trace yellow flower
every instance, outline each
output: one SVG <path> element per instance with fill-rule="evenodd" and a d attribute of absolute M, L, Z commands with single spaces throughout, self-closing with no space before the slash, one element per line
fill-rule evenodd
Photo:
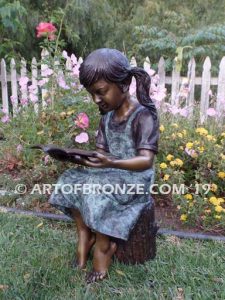
<path fill-rule="evenodd" d="M 200 142 L 195 140 L 194 143 L 194 144 L 199 145 L 200 143 Z"/>
<path fill-rule="evenodd" d="M 192 142 L 188 142 L 186 145 L 187 150 L 188 149 L 191 149 L 193 147 L 193 143 Z"/>
<path fill-rule="evenodd" d="M 211 184 L 210 189 L 211 191 L 216 192 L 217 190 L 217 185 L 215 184 Z"/>
<path fill-rule="evenodd" d="M 188 200 L 192 200 L 193 198 L 192 194 L 187 194 L 183 197 L 186 198 Z"/>
<path fill-rule="evenodd" d="M 225 200 L 222 198 L 218 198 L 218 200 L 220 204 L 225 202 Z"/>
<path fill-rule="evenodd" d="M 194 205 L 191 201 L 189 204 L 189 207 L 193 207 Z"/>
<path fill-rule="evenodd" d="M 165 163 L 161 163 L 160 166 L 161 169 L 163 169 L 167 168 L 167 164 Z"/>
<path fill-rule="evenodd" d="M 183 165 L 183 161 L 180 159 L 179 158 L 175 159 L 175 161 L 176 165 L 181 166 Z"/>
<path fill-rule="evenodd" d="M 224 137 L 225 139 L 225 133 L 224 131 L 221 135 L 221 137 Z"/>
<path fill-rule="evenodd" d="M 218 205 L 216 206 L 215 207 L 215 211 L 219 213 L 223 211 L 223 207 L 219 205 Z"/>
<path fill-rule="evenodd" d="M 179 127 L 178 124 L 174 123 L 170 126 L 174 126 L 172 127 L 178 128 Z"/>
<path fill-rule="evenodd" d="M 221 219 L 221 215 L 215 215 L 214 218 L 219 219 Z"/>
<path fill-rule="evenodd" d="M 213 196 L 214 197 L 210 197 L 209 202 L 215 206 L 220 205 L 221 201 L 220 203 L 220 200 Z"/>
<path fill-rule="evenodd" d="M 187 214 L 182 214 L 180 217 L 181 222 L 182 221 L 186 221 L 187 219 Z"/>
<path fill-rule="evenodd" d="M 69 110 L 71 111 L 67 111 L 66 115 L 67 113 L 67 116 L 70 116 L 75 113 L 75 110 Z"/>
<path fill-rule="evenodd" d="M 169 162 L 170 161 L 175 157 L 173 155 L 169 154 L 168 154 L 166 158 Z"/>
<path fill-rule="evenodd" d="M 217 173 L 217 176 L 222 179 L 224 179 L 225 177 L 225 172 L 221 171 Z"/>
<path fill-rule="evenodd" d="M 159 127 L 160 131 L 161 132 L 165 131 L 165 127 L 162 125 Z"/>
<path fill-rule="evenodd" d="M 202 146 L 203 147 L 198 147 L 198 149 L 200 152 L 201 153 L 206 149 Z"/>
<path fill-rule="evenodd" d="M 169 179 L 170 175 L 166 174 L 165 174 L 163 178 L 164 181 L 167 181 Z"/>
<path fill-rule="evenodd" d="M 185 137 L 187 133 L 187 132 L 184 128 L 184 130 L 182 132 Z"/>
<path fill-rule="evenodd" d="M 200 127 L 202 128 L 197 128 L 196 131 L 196 133 L 199 133 L 201 135 L 206 135 L 204 136 L 208 135 L 208 131 L 204 128 Z"/>
<path fill-rule="evenodd" d="M 184 150 L 184 147 L 183 146 L 179 146 L 180 151 L 181 150 Z"/>
<path fill-rule="evenodd" d="M 177 133 L 177 136 L 181 138 L 183 138 L 183 134 L 181 133 Z"/>
<path fill-rule="evenodd" d="M 216 141 L 215 137 L 211 135 L 207 135 L 206 137 L 208 140 L 209 141 Z"/>

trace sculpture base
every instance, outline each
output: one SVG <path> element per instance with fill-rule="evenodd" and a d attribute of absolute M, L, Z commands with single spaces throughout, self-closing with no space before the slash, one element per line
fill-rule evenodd
<path fill-rule="evenodd" d="M 158 228 L 155 222 L 154 204 L 152 204 L 150 208 L 146 208 L 141 214 L 139 219 L 131 233 L 128 242 L 120 239 L 114 239 L 117 244 L 117 250 L 115 256 L 119 262 L 126 264 L 142 264 L 147 261 L 154 258 L 156 255 L 156 235 Z"/>

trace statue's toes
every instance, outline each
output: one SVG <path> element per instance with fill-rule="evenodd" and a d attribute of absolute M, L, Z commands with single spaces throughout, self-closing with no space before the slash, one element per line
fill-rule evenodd
<path fill-rule="evenodd" d="M 107 277 L 107 272 L 101 272 L 91 271 L 93 272 L 89 272 L 86 277 L 86 280 L 87 284 L 93 283 L 98 281 L 102 280 Z"/>

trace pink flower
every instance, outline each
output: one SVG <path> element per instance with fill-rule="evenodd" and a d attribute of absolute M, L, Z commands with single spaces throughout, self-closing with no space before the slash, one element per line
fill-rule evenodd
<path fill-rule="evenodd" d="M 38 81 L 38 85 L 41 87 L 47 83 L 48 81 L 48 79 L 44 78 Z"/>
<path fill-rule="evenodd" d="M 73 65 L 77 65 L 78 63 L 76 56 L 73 54 L 71 56 L 71 60 L 73 64 Z"/>
<path fill-rule="evenodd" d="M 185 152 L 190 156 L 193 157 L 196 153 L 197 152 L 193 149 L 191 149 L 185 148 Z"/>
<path fill-rule="evenodd" d="M 189 113 L 188 108 L 186 107 L 184 108 L 180 108 L 179 111 L 180 115 L 186 118 L 188 117 Z"/>
<path fill-rule="evenodd" d="M 87 143 L 89 139 L 88 134 L 85 132 L 83 132 L 81 133 L 75 137 L 75 141 L 78 143 Z"/>
<path fill-rule="evenodd" d="M 75 120 L 75 122 L 74 120 L 76 126 L 83 129 L 87 129 L 89 126 L 89 118 L 87 114 L 82 112 L 78 114 Z"/>
<path fill-rule="evenodd" d="M 45 65 L 42 67 L 42 71 L 41 74 L 44 78 L 45 77 L 49 76 L 53 74 L 53 70 L 52 69 L 47 66 L 49 65 Z"/>
<path fill-rule="evenodd" d="M 175 106 L 171 106 L 169 109 L 170 112 L 174 115 L 178 114 L 179 112 L 179 108 L 178 108 Z"/>
<path fill-rule="evenodd" d="M 63 50 L 62 55 L 63 58 L 67 59 L 69 57 L 67 51 Z"/>
<path fill-rule="evenodd" d="M 28 103 L 28 99 L 22 98 L 20 101 L 20 103 L 23 105 L 21 106 L 26 106 Z"/>
<path fill-rule="evenodd" d="M 70 88 L 66 83 L 63 75 L 59 75 L 57 79 L 57 82 L 59 86 L 60 87 L 66 90 L 70 89 Z"/>
<path fill-rule="evenodd" d="M 1 122 L 3 123 L 7 123 L 11 120 L 10 119 L 8 115 L 4 115 L 1 119 Z"/>
<path fill-rule="evenodd" d="M 55 26 L 52 23 L 42 22 L 36 27 L 37 33 L 37 38 L 44 37 L 48 37 L 49 40 L 53 40 L 55 39 L 55 35 L 54 34 L 57 30 Z"/>
<path fill-rule="evenodd" d="M 17 103 L 17 97 L 16 97 L 12 95 L 11 97 L 10 95 L 10 99 L 13 106 L 14 105 Z"/>
<path fill-rule="evenodd" d="M 208 116 L 212 116 L 212 117 L 217 115 L 217 113 L 215 109 L 213 108 L 208 108 L 207 110 L 207 114 Z"/>
<path fill-rule="evenodd" d="M 20 77 L 19 81 L 19 85 L 22 87 L 26 86 L 29 81 L 29 78 L 26 76 L 22 77 Z"/>
<path fill-rule="evenodd" d="M 18 144 L 16 149 L 17 151 L 17 153 L 19 153 L 23 150 L 23 146 L 20 144 Z"/>

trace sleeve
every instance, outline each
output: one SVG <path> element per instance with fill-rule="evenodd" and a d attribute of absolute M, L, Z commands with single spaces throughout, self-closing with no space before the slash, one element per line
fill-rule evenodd
<path fill-rule="evenodd" d="M 134 138 L 136 148 L 137 150 L 142 149 L 147 149 L 153 151 L 156 155 L 158 152 L 159 129 L 159 121 L 158 116 L 156 120 L 153 117 L 149 109 L 145 108 L 138 114 L 134 121 L 133 140 Z"/>
<path fill-rule="evenodd" d="M 106 151 L 107 152 L 109 152 L 109 149 L 106 137 L 105 130 L 105 116 L 103 116 L 100 121 L 96 138 L 96 147 L 99 148 L 100 148 Z"/>

